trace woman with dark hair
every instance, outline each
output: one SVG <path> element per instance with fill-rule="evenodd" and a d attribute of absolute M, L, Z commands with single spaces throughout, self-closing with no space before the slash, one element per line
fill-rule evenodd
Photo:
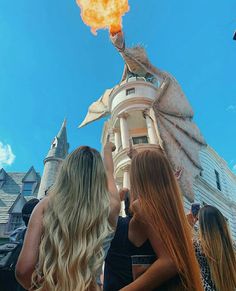
<path fill-rule="evenodd" d="M 199 210 L 199 240 L 195 242 L 196 255 L 199 262 L 205 291 L 212 291 L 216 290 L 221 291 L 236 291 L 236 257 L 234 252 L 232 239 L 230 235 L 226 219 L 217 208 L 209 205 L 207 205 Z"/>
<path fill-rule="evenodd" d="M 133 213 L 132 219 L 130 220 L 128 234 L 129 239 L 135 246 L 139 247 L 143 245 L 149 240 L 157 259 L 146 271 L 130 284 L 123 288 L 122 291 L 147 290 L 175 290 L 198 291 L 203 290 L 201 280 L 199 267 L 195 255 L 188 223 L 184 211 L 181 194 L 179 187 L 171 167 L 167 159 L 161 150 L 145 150 L 135 155 L 132 159 L 131 164 L 130 177 L 131 187 L 130 191 L 131 195 L 131 209 Z"/>

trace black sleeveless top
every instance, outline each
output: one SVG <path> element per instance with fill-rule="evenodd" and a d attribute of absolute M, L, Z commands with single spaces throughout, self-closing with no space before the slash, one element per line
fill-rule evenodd
<path fill-rule="evenodd" d="M 119 290 L 133 281 L 132 272 L 132 267 L 131 256 L 136 255 L 155 255 L 151 245 L 148 240 L 141 246 L 139 247 L 134 246 L 128 239 L 128 233 L 129 223 L 132 217 L 119 217 L 115 235 L 113 239 L 105 261 L 104 278 L 104 291 L 115 291 Z"/>

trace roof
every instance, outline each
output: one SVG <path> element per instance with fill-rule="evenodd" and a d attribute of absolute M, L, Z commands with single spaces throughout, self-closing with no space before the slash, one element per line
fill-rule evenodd
<path fill-rule="evenodd" d="M 35 171 L 33 167 L 31 167 L 27 173 L 23 172 L 5 172 L 4 169 L 0 170 L 0 179 L 1 183 L 0 184 L 0 224 L 4 224 L 8 222 L 9 212 L 15 202 L 17 203 L 18 198 L 20 195 L 22 189 L 23 181 L 28 182 L 30 181 L 28 180 L 34 180 L 35 184 L 37 184 L 37 186 L 35 187 L 33 195 L 23 197 L 27 201 L 37 196 L 37 194 L 40 182 L 40 174 Z M 4 170 L 4 176 L 3 174 L 1 175 L 1 174 Z"/>
<path fill-rule="evenodd" d="M 68 154 L 69 145 L 67 141 L 66 121 L 66 118 L 63 122 L 61 127 L 57 135 L 53 140 L 51 144 L 51 147 L 46 157 L 46 159 L 49 158 L 55 158 L 64 159 Z"/>

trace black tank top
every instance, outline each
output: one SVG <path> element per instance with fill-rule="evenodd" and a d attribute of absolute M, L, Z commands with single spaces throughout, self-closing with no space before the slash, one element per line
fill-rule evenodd
<path fill-rule="evenodd" d="M 132 217 L 119 217 L 115 235 L 105 260 L 104 281 L 104 291 L 115 291 L 119 290 L 133 281 L 132 272 L 132 267 L 131 256 L 136 255 L 155 255 L 155 254 L 149 241 L 147 240 L 142 246 L 138 247 L 135 246 L 129 241 L 128 236 L 129 223 Z"/>

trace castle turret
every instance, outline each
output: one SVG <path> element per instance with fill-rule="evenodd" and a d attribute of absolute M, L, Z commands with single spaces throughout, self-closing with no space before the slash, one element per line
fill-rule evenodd
<path fill-rule="evenodd" d="M 69 145 L 67 141 L 66 122 L 66 120 L 64 120 L 60 130 L 52 142 L 48 153 L 45 159 L 44 160 L 44 169 L 38 194 L 39 199 L 43 197 L 50 186 L 52 186 L 55 181 L 59 168 L 63 160 L 68 155 L 68 151 Z"/>
<path fill-rule="evenodd" d="M 130 142 L 136 150 L 147 149 L 155 149 L 159 147 L 158 134 L 155 125 L 155 121 L 151 118 L 149 114 L 152 104 L 156 97 L 157 85 L 142 77 L 135 76 L 130 73 L 119 85 L 115 87 L 110 95 L 109 102 L 109 108 L 112 116 L 106 122 L 104 128 L 101 143 L 105 144 L 108 134 L 110 134 L 110 138 L 116 144 L 116 150 L 113 155 L 116 181 L 119 188 L 125 187 L 126 188 L 130 188 L 129 174 L 130 158 L 126 155 L 129 149 Z"/>

